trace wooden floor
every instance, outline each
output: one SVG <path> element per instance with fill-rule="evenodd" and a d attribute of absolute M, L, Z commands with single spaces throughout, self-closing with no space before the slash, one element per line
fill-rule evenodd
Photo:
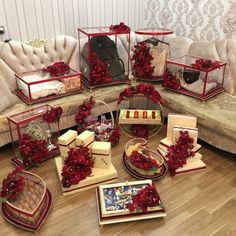
<path fill-rule="evenodd" d="M 225 235 L 236 235 L 236 156 L 231 155 L 210 147 L 203 143 L 201 151 L 204 161 L 207 165 L 207 169 L 197 173 L 186 174 L 181 176 L 171 177 L 168 174 L 160 180 L 155 182 L 167 212 L 167 216 L 162 219 L 158 219 L 141 221 L 111 225 L 107 225 L 102 228 L 98 226 L 95 191 L 91 190 L 64 197 L 62 196 L 53 158 L 44 163 L 38 168 L 31 171 L 39 175 L 46 181 L 47 185 L 53 196 L 54 203 L 50 214 L 38 235 L 52 236 L 103 235 L 128 235 L 137 236 L 141 235 L 158 236 L 171 236 L 198 235 L 205 236 L 212 235 L 216 236 Z M 124 146 L 128 139 L 127 137 L 123 135 L 119 144 L 112 151 L 112 159 L 114 164 L 118 171 L 119 181 L 134 180 L 125 170 L 122 161 L 122 157 Z M 10 145 L 0 149 L 0 181 L 13 167 L 10 162 L 11 152 Z M 14 236 L 15 235 L 31 235 L 33 234 L 17 228 L 7 223 L 0 215 L 0 235 Z M 156 149 L 160 139 L 164 137 L 166 131 L 164 127 L 161 132 L 155 137 L 150 140 L 149 146 Z"/>

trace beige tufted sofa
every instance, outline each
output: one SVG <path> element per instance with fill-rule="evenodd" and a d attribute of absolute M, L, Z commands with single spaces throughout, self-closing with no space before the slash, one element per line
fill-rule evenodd
<path fill-rule="evenodd" d="M 190 39 L 185 37 L 171 37 L 160 38 L 163 40 L 170 43 L 171 49 L 171 58 L 188 54 L 201 57 L 227 61 L 228 63 L 225 79 L 225 85 L 226 91 L 204 103 L 193 98 L 189 97 L 163 89 L 160 84 L 155 85 L 163 97 L 166 100 L 165 107 L 166 116 L 169 112 L 181 112 L 198 116 L 199 138 L 217 147 L 236 154 L 236 147 L 235 143 L 236 137 L 236 59 L 236 40 L 230 39 L 225 39 L 213 42 L 202 41 L 194 42 Z M 73 68 L 79 69 L 79 60 L 78 41 L 72 37 L 66 36 L 59 36 L 54 39 L 49 41 L 46 45 L 40 48 L 34 48 L 28 45 L 18 42 L 11 42 L 7 44 L 0 43 L 0 74 L 7 82 L 12 91 L 15 89 L 15 83 L 14 72 L 23 72 L 41 68 L 49 64 L 58 60 L 63 60 Z M 86 98 L 91 95 L 100 100 L 108 102 L 114 111 L 116 108 L 116 100 L 120 91 L 124 89 L 127 85 L 120 85 L 93 90 L 93 93 L 87 92 L 67 97 L 57 99 L 47 102 L 52 105 L 62 105 L 64 112 L 61 122 L 62 129 L 75 125 L 74 116 L 78 105 Z M 6 116 L 28 108 L 26 104 L 19 99 L 15 104 L 3 111 L 0 115 L 0 147 L 10 142 L 10 136 Z M 126 37 L 122 36 L 118 42 L 118 51 L 123 56 L 127 49 Z M 143 40 L 132 33 L 131 38 L 131 46 L 137 41 Z M 100 114 L 106 110 L 99 108 Z"/>
<path fill-rule="evenodd" d="M 16 90 L 16 83 L 14 74 L 15 72 L 19 73 L 41 69 L 57 61 L 63 61 L 68 64 L 73 69 L 79 70 L 79 47 L 78 40 L 69 36 L 57 36 L 55 39 L 49 40 L 41 47 L 37 48 L 21 42 L 15 41 L 11 41 L 8 43 L 0 42 L 0 78 L 4 79 L 11 91 Z M 91 95 L 95 96 L 96 99 L 108 101 L 114 111 L 116 109 L 116 99 L 119 93 L 126 85 L 122 85 L 111 88 L 103 88 L 92 93 L 86 91 L 82 93 L 61 98 L 49 101 L 47 103 L 54 106 L 62 106 L 64 112 L 60 124 L 60 128 L 63 129 L 76 125 L 74 121 L 74 116 L 78 106 L 82 101 Z M 25 103 L 18 99 L 9 107 L 1 112 L 0 113 L 0 147 L 11 142 L 8 124 L 7 120 L 7 116 L 30 108 Z M 118 50 L 123 60 L 127 62 L 127 53 L 126 48 L 118 39 Z M 107 111 L 105 107 L 100 107 L 98 112 L 102 113 Z M 84 37 L 81 41 L 81 47 L 87 41 Z M 33 107 L 41 105 L 40 103 L 31 106 Z M 14 140 L 18 137 L 14 134 Z M 110 96 L 112 92 L 112 96 Z"/>

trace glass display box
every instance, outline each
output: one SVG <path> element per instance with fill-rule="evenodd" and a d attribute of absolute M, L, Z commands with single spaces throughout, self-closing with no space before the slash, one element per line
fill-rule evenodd
<path fill-rule="evenodd" d="M 173 33 L 173 31 L 169 29 L 159 28 L 141 28 L 136 30 L 135 29 L 135 34 L 142 36 L 143 40 L 137 43 L 134 47 L 132 61 L 132 69 L 135 79 L 146 81 L 161 81 L 165 70 L 166 64 L 166 60 L 170 54 L 170 48 L 168 43 L 162 40 L 164 36 L 171 36 Z"/>
<path fill-rule="evenodd" d="M 63 75 L 59 76 L 52 76 L 48 73 L 43 70 L 36 70 L 31 72 L 19 73 L 15 74 L 17 88 L 16 93 L 22 100 L 28 104 L 32 104 L 36 103 L 50 100 L 56 98 L 65 96 L 83 91 L 81 84 L 81 73 L 75 70 L 70 68 L 68 72 Z"/>
<path fill-rule="evenodd" d="M 224 91 L 224 86 L 223 88 L 226 65 L 227 63 L 219 61 L 204 59 L 187 55 L 177 58 L 167 59 L 167 69 L 163 78 L 163 86 L 166 88 L 204 101 Z"/>
<path fill-rule="evenodd" d="M 45 105 L 36 107 L 7 117 L 8 121 L 12 144 L 14 154 L 12 158 L 12 162 L 16 165 L 21 166 L 26 169 L 31 167 L 52 157 L 59 153 L 59 148 L 57 142 L 57 138 L 59 135 L 59 123 L 48 123 L 43 119 L 43 115 L 52 108 L 50 105 Z"/>
<path fill-rule="evenodd" d="M 86 87 L 90 88 L 127 83 L 129 82 L 130 58 L 130 32 L 120 32 L 111 30 L 109 26 L 103 27 L 84 27 L 78 28 L 79 47 L 80 59 L 80 70 L 82 73 L 82 80 Z M 124 44 L 122 44 L 119 37 L 127 41 L 127 49 L 120 46 Z"/>

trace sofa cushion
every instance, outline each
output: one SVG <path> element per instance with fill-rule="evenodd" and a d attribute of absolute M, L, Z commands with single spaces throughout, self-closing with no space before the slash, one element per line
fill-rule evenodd
<path fill-rule="evenodd" d="M 1 96 L 0 101 L 1 99 L 0 104 L 0 111 L 1 113 L 7 108 L 13 105 L 14 104 L 16 104 L 18 100 L 16 96 L 17 95 L 13 95 L 8 87 L 6 83 L 0 75 L 0 92 Z"/>

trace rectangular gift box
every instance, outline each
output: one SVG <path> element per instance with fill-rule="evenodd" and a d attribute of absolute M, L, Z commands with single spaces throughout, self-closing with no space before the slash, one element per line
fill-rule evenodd
<path fill-rule="evenodd" d="M 174 144 L 172 141 L 173 140 L 167 140 L 169 139 L 165 138 L 160 141 L 160 145 L 167 147 L 168 147 Z M 197 152 L 201 149 L 201 145 L 199 144 L 197 144 L 195 150 L 193 151 Z"/>
<path fill-rule="evenodd" d="M 110 167 L 111 163 L 111 144 L 112 143 L 108 142 L 95 141 L 92 146 L 92 157 L 94 161 L 94 167 L 97 168 L 102 168 L 107 169 Z"/>
<path fill-rule="evenodd" d="M 61 174 L 63 166 L 63 159 L 60 157 L 56 157 L 55 160 L 56 167 L 59 178 L 63 196 L 67 195 L 86 190 L 98 187 L 100 184 L 117 182 L 117 178 L 118 178 L 117 172 L 114 166 L 113 167 L 112 163 L 108 169 L 95 168 L 92 168 L 92 174 L 78 184 L 77 185 L 73 185 L 69 188 L 64 188 L 61 183 L 62 178 Z"/>
<path fill-rule="evenodd" d="M 196 162 L 202 159 L 202 155 L 198 152 L 197 151 L 193 157 L 188 157 L 187 160 L 187 164 L 191 163 Z M 165 156 L 166 156 L 167 152 L 167 147 L 162 145 L 159 145 L 157 149 L 160 155 L 166 160 L 167 160 Z"/>
<path fill-rule="evenodd" d="M 77 131 L 73 130 L 68 130 L 67 132 L 62 135 L 58 138 L 58 142 L 60 150 L 61 155 L 62 157 L 66 157 L 68 156 L 68 152 L 70 148 L 76 148 L 76 144 L 75 142 L 77 134 Z"/>
<path fill-rule="evenodd" d="M 159 110 L 144 110 L 136 109 L 138 110 L 130 109 L 121 109 L 120 112 L 119 119 L 119 123 L 122 124 L 152 124 L 157 125 L 162 123 L 161 115 Z"/>
<path fill-rule="evenodd" d="M 81 146 L 85 146 L 89 148 L 89 149 L 91 148 L 95 138 L 95 136 L 94 132 L 93 132 L 86 130 L 85 131 L 81 133 L 81 134 L 76 137 L 76 145 L 77 147 Z"/>
<path fill-rule="evenodd" d="M 127 208 L 126 205 L 134 196 L 139 191 L 144 187 L 149 184 L 153 184 L 151 180 L 141 180 L 143 181 L 138 181 L 118 183 L 114 184 L 100 185 L 97 189 L 97 201 L 99 221 L 99 225 L 111 224 L 116 223 L 132 221 L 137 220 L 148 219 L 162 217 L 166 216 L 165 210 L 161 201 L 159 201 L 159 205 L 154 207 L 148 207 L 147 212 L 144 212 L 140 210 L 134 212 L 130 212 Z"/>
<path fill-rule="evenodd" d="M 194 140 L 193 145 L 193 150 L 196 151 L 198 147 L 197 146 L 198 133 L 198 129 L 196 128 L 182 127 L 178 126 L 174 126 L 173 131 L 172 143 L 175 144 L 178 139 L 180 135 L 180 131 L 188 131 L 188 133 L 189 137 L 193 139 Z"/>
<path fill-rule="evenodd" d="M 188 163 L 182 167 L 178 168 L 175 172 L 177 176 L 177 174 L 182 174 L 190 172 L 204 170 L 206 168 L 206 164 L 201 160 L 196 161 L 191 163 Z"/>
<path fill-rule="evenodd" d="M 179 126 L 183 127 L 196 128 L 197 123 L 197 119 L 196 117 L 182 114 L 170 114 L 168 115 L 167 132 L 167 140 L 172 141 L 173 139 L 173 130 L 174 126 Z"/>

